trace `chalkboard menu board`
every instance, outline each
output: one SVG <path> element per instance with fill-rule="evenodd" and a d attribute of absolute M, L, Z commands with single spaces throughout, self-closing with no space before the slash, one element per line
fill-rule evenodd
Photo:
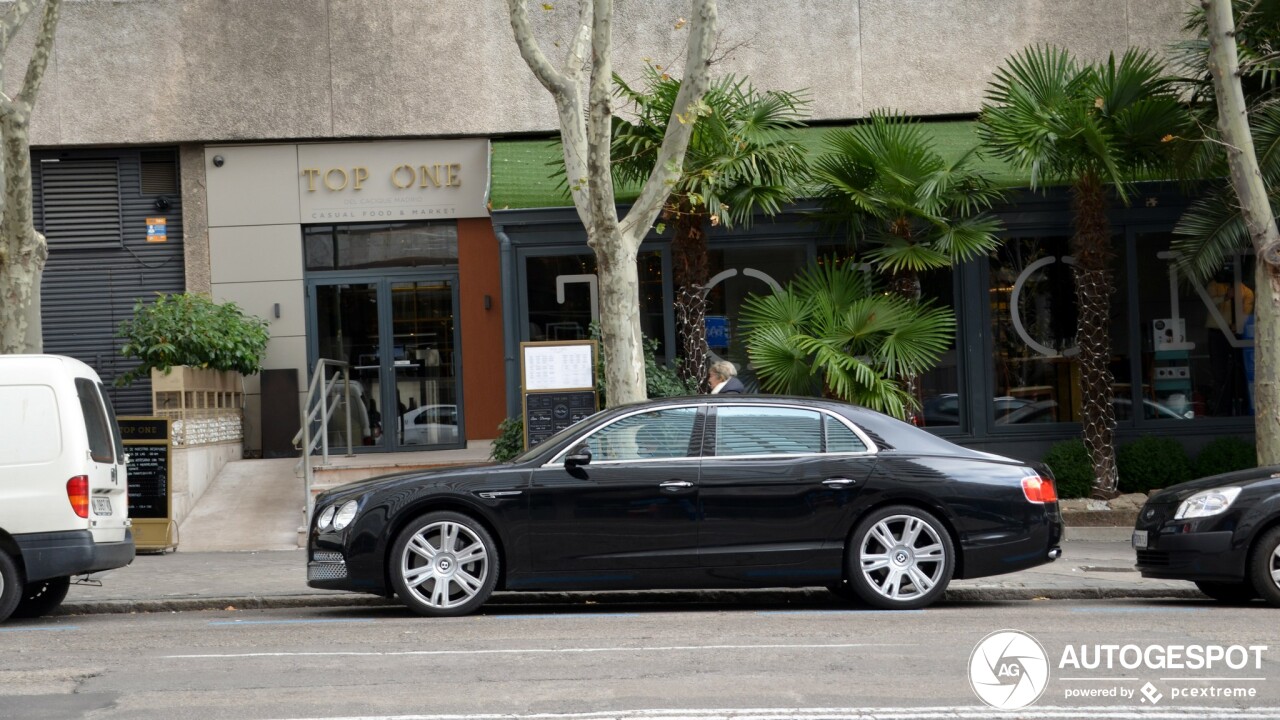
<path fill-rule="evenodd" d="M 168 421 L 162 418 L 120 418 L 119 422 L 128 458 L 127 466 L 129 517 L 135 519 L 167 519 L 169 515 L 170 450 L 168 430 Z"/>
<path fill-rule="evenodd" d="M 525 393 L 525 407 L 524 412 L 527 448 L 535 446 L 555 433 L 597 412 L 597 400 L 595 391 L 565 391 L 531 392 Z"/>

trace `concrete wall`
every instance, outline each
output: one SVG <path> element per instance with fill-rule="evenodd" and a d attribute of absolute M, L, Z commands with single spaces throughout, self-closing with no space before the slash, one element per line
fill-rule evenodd
<path fill-rule="evenodd" d="M 33 120 L 33 145 L 59 145 L 217 142 L 264 139 L 488 135 L 555 130 L 557 124 L 548 94 L 533 78 L 516 51 L 503 2 L 490 0 L 134 0 L 126 2 L 87 1 L 66 3 L 55 52 Z M 816 121 L 855 118 L 886 105 L 920 116 L 975 112 L 992 71 L 1007 54 L 1033 43 L 1062 43 L 1088 59 L 1135 44 L 1160 49 L 1178 37 L 1187 0 L 724 0 L 720 4 L 719 72 L 747 74 L 759 88 L 810 89 Z M 689 9 L 684 0 L 623 0 L 617 6 L 615 70 L 632 78 L 646 60 L 678 68 L 687 31 L 674 28 Z M 576 5 L 566 0 L 547 12 L 538 1 L 529 5 L 549 56 L 563 52 L 552 43 L 566 36 Z M 37 10 L 6 59 L 8 86 L 20 79 L 38 19 Z"/>
<path fill-rule="evenodd" d="M 218 474 L 228 462 L 241 459 L 243 446 L 240 442 L 184 447 L 174 447 L 171 451 L 171 476 L 173 484 L 171 491 L 171 517 L 176 527 L 181 524 Z"/>

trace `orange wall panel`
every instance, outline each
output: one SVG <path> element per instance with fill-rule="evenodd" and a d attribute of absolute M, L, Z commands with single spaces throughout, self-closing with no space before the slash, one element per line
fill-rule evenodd
<path fill-rule="evenodd" d="M 459 291 L 465 423 L 467 440 L 486 440 L 497 437 L 499 423 L 505 418 L 506 404 L 501 275 L 499 246 L 490 218 L 458 219 Z M 490 299 L 490 307 L 485 310 L 484 301 L 486 294 Z"/>

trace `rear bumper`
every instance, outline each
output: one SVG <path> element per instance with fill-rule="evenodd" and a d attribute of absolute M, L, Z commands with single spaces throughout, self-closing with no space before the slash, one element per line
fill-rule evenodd
<path fill-rule="evenodd" d="M 1034 526 L 1026 536 L 1016 540 L 998 543 L 966 546 L 963 550 L 963 579 L 969 579 L 1011 573 L 1052 562 L 1060 557 L 1063 531 L 1061 520 L 1056 513 L 1046 518 L 1046 522 Z"/>
<path fill-rule="evenodd" d="M 79 575 L 127 566 L 135 558 L 135 546 L 131 530 L 126 530 L 125 538 L 122 542 L 95 543 L 89 530 L 47 533 L 38 533 L 19 535 L 14 537 L 21 551 L 26 581 L 30 582 L 49 578 Z"/>

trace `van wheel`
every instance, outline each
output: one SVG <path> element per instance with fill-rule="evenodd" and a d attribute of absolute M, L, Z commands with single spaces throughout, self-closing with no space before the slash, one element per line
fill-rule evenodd
<path fill-rule="evenodd" d="M 0 622 L 6 620 L 14 610 L 21 598 L 23 586 L 20 580 L 18 568 L 10 556 L 5 551 L 0 551 Z"/>
<path fill-rule="evenodd" d="M 11 617 L 18 618 L 35 618 L 43 616 L 60 606 L 68 593 L 70 582 L 70 577 L 56 577 L 26 584 L 22 595 Z"/>

